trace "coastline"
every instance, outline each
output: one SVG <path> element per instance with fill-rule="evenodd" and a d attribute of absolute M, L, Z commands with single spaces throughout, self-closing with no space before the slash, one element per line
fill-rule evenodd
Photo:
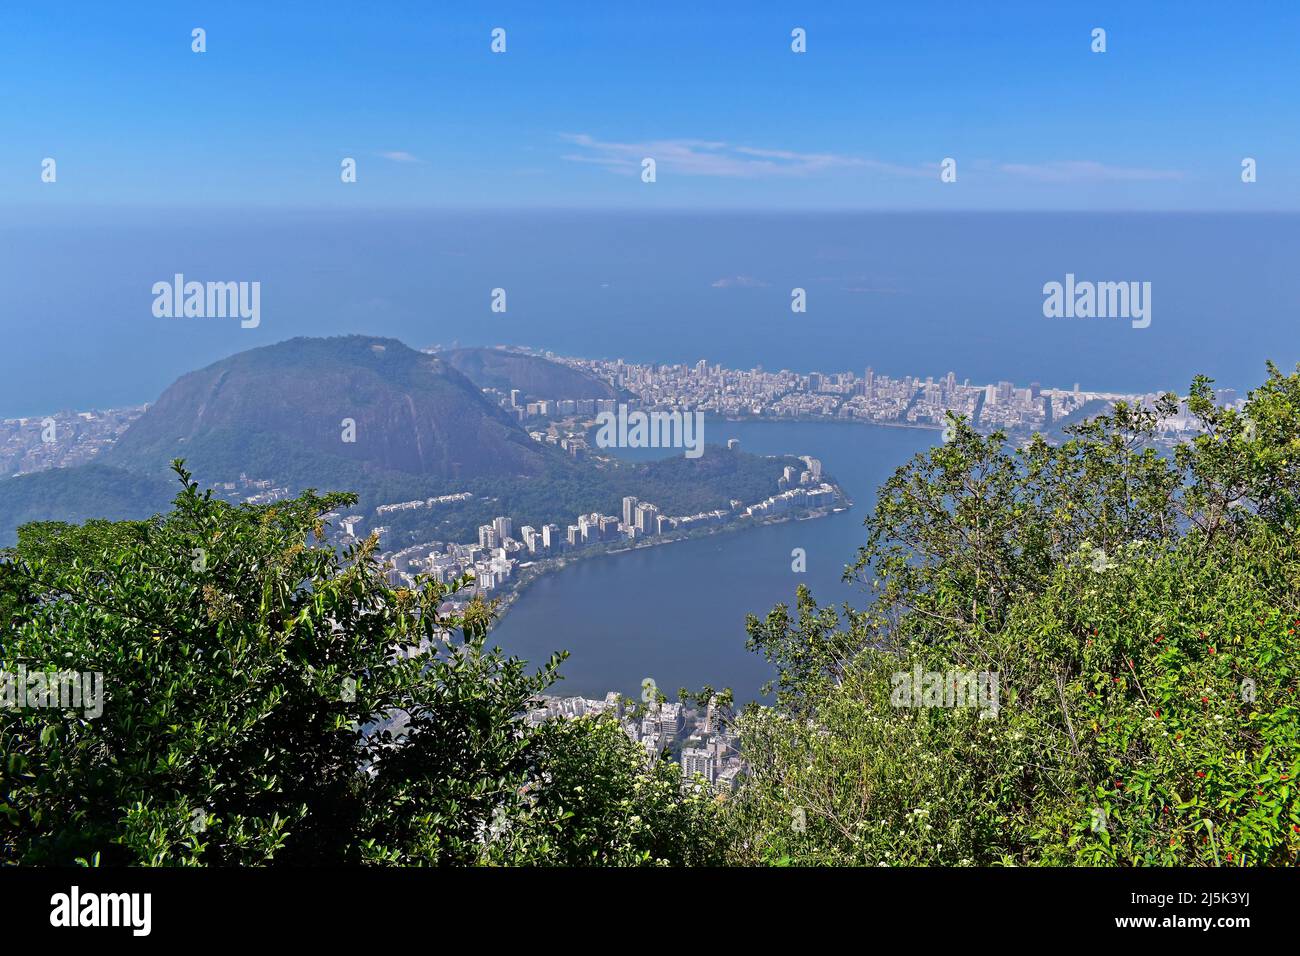
<path fill-rule="evenodd" d="M 530 563 L 520 574 L 509 594 L 497 599 L 492 627 L 495 628 L 514 604 L 536 580 L 550 573 L 562 570 L 570 564 L 607 556 L 626 554 L 637 550 L 657 547 L 722 534 L 740 533 L 764 526 L 823 518 L 852 509 L 855 505 L 838 484 L 832 483 L 836 494 L 835 505 L 785 515 L 743 519 L 725 524 L 689 530 L 684 533 L 661 535 L 623 547 L 584 549 L 574 554 Z"/>

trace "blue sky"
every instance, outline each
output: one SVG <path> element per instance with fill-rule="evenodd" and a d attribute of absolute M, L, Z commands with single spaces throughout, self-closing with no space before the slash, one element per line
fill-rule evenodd
<path fill-rule="evenodd" d="M 570 3 L 97 2 L 6 5 L 0 15 L 0 202 L 18 207 L 108 205 L 439 206 L 814 209 L 1300 209 L 1300 85 L 1300 5 L 1293 3 L 1124 2 Z M 1243 156 L 1257 159 L 1259 182 L 1245 186 L 1239 172 Z M 940 183 L 938 162 L 956 158 L 958 182 Z M 342 158 L 358 160 L 358 183 L 340 183 Z M 58 161 L 58 183 L 40 183 L 41 159 Z M 640 158 L 658 161 L 657 183 L 641 183 Z M 808 53 L 791 53 L 790 30 L 806 28 Z M 507 53 L 490 53 L 490 30 L 506 29 Z M 1090 52 L 1092 28 L 1107 29 L 1107 53 Z M 207 30 L 207 53 L 190 52 L 193 27 Z"/>

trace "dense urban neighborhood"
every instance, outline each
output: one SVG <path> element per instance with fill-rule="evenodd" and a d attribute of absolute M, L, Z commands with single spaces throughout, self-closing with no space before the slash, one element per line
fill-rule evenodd
<path fill-rule="evenodd" d="M 1046 387 L 1036 382 L 1021 386 L 1008 381 L 984 384 L 958 381 L 956 374 L 892 377 L 868 367 L 862 372 L 806 372 L 731 369 L 702 360 L 692 365 L 668 365 L 567 357 L 547 352 L 525 350 L 607 381 L 639 407 L 703 412 L 725 418 L 792 419 L 824 419 L 883 425 L 942 428 L 948 411 L 967 417 L 979 432 L 1000 429 L 1022 437 L 1086 414 L 1099 413 L 1118 400 L 1153 408 L 1159 393 L 1124 393 L 1087 390 L 1077 383 L 1071 388 Z M 0 475 L 9 476 L 92 461 L 149 407 L 142 405 L 102 410 L 12 418 L 0 420 Z M 482 389 L 526 427 L 534 439 L 557 445 L 577 458 L 591 452 L 588 433 L 598 414 L 613 412 L 619 403 L 613 399 L 560 399 L 525 395 L 519 390 Z M 1173 442 L 1194 433 L 1198 428 L 1184 401 L 1177 416 L 1161 420 L 1161 438 Z M 1220 404 L 1231 405 L 1240 402 L 1234 389 L 1221 389 L 1215 395 Z"/>

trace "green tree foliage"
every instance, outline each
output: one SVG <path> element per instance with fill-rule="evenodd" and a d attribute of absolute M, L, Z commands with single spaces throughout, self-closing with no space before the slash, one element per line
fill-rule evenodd
<path fill-rule="evenodd" d="M 1153 410 L 1119 404 L 1110 414 L 1073 425 L 1060 446 L 1038 439 L 1017 450 L 954 419 L 954 440 L 915 458 L 883 486 L 856 563 L 846 572 L 874 596 L 864 609 L 820 607 L 807 590 L 748 625 L 750 646 L 774 664 L 774 702 L 733 715 L 727 694 L 695 695 L 740 728 L 749 769 L 744 786 L 722 806 L 662 755 L 650 761 L 609 717 L 551 721 L 533 728 L 522 714 L 557 675 L 558 655 L 536 671 L 485 643 L 492 609 L 476 602 L 459 618 L 439 613 L 458 585 L 391 589 L 370 540 L 342 554 L 319 544 L 322 517 L 353 498 L 312 493 L 267 507 L 231 506 L 207 497 L 177 464 L 184 486 L 170 514 L 144 522 L 28 525 L 0 567 L 1 670 L 103 672 L 107 690 L 102 716 L 51 708 L 0 709 L 0 860 L 29 863 L 226 864 L 270 863 L 711 864 L 874 864 L 1295 865 L 1300 858 L 1300 637 L 1300 376 L 1271 369 L 1242 411 L 1216 407 L 1208 380 L 1196 379 L 1186 405 L 1205 431 L 1167 453 L 1154 444 L 1158 419 L 1178 407 L 1169 395 Z M 912 671 L 997 674 L 995 708 L 900 705 L 898 676 Z"/>
<path fill-rule="evenodd" d="M 681 862 L 709 808 L 670 788 L 663 768 L 629 761 L 630 740 L 597 727 L 533 729 L 522 717 L 532 699 L 555 680 L 560 654 L 535 671 L 485 642 L 492 609 L 476 602 L 459 618 L 439 612 L 445 598 L 467 582 L 392 589 L 370 539 L 341 554 L 320 544 L 323 514 L 352 502 L 352 495 L 310 493 L 269 506 L 232 506 L 205 495 L 177 462 L 183 486 L 169 514 L 144 522 L 28 525 L 0 565 L 0 672 L 98 672 L 105 685 L 102 713 L 46 707 L 0 708 L 0 862 L 201 865 L 361 863 L 392 864 L 470 864 L 500 857 L 491 835 L 500 822 L 538 836 L 524 853 L 529 862 Z M 572 788 L 578 760 L 618 767 L 610 792 L 592 803 Z M 640 828 L 598 817 L 616 810 L 648 821 Z"/>
<path fill-rule="evenodd" d="M 982 438 L 956 419 L 954 440 L 919 456 L 889 479 L 866 523 L 867 541 L 846 576 L 868 585 L 876 600 L 865 610 L 822 608 L 801 588 L 794 611 L 784 605 L 749 623 L 750 645 L 776 665 L 775 706 L 751 708 L 740 720 L 751 778 L 731 807 L 738 859 L 749 862 L 895 864 L 1295 865 L 1300 858 L 1300 709 L 1300 535 L 1300 374 L 1285 376 L 1270 365 L 1268 380 L 1249 396 L 1244 412 L 1215 406 L 1208 380 L 1196 379 L 1187 404 L 1205 432 L 1164 455 L 1152 443 L 1158 416 L 1175 411 L 1173 395 L 1151 410 L 1119 404 L 1111 414 L 1072 427 L 1059 447 L 1038 439 L 1014 451 L 1000 434 Z M 1000 707 L 985 720 L 975 708 L 898 706 L 894 676 L 918 666 L 925 672 L 997 672 Z"/>
<path fill-rule="evenodd" d="M 680 766 L 665 753 L 653 756 L 647 772 L 645 750 L 625 733 L 613 717 L 603 716 L 553 720 L 542 726 L 536 778 L 547 782 L 528 802 L 524 814 L 496 829 L 489 853 L 494 862 L 516 865 L 707 865 L 722 862 L 724 850 L 717 803 L 703 782 L 683 784 Z"/>

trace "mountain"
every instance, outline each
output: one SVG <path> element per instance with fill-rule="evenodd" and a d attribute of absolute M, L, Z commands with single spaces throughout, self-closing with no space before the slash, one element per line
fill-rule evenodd
<path fill-rule="evenodd" d="M 503 411 L 481 394 L 480 389 L 445 359 L 416 351 L 396 340 L 356 335 L 332 338 L 298 338 L 234 355 L 177 379 L 102 459 L 105 464 L 141 473 L 161 473 L 172 458 L 184 458 L 192 471 L 214 481 L 235 479 L 240 473 L 325 488 L 364 473 L 386 473 L 440 480 L 536 476 L 567 460 L 553 449 L 535 442 Z"/>
<path fill-rule="evenodd" d="M 30 521 L 143 518 L 163 510 L 179 488 L 168 470 L 171 459 L 181 458 L 203 486 L 233 481 L 243 475 L 291 490 L 356 491 L 361 514 L 378 505 L 468 490 L 474 498 L 453 506 L 386 517 L 396 543 L 439 536 L 464 541 L 478 525 L 501 513 L 537 523 L 566 523 L 579 513 L 617 511 L 624 495 L 636 495 L 678 515 L 727 506 L 732 497 L 753 501 L 773 492 L 786 460 L 761 458 L 716 448 L 697 461 L 666 453 L 667 461 L 602 467 L 573 459 L 553 445 L 535 441 L 455 365 L 537 397 L 611 397 L 614 390 L 589 376 L 547 360 L 498 350 L 472 349 L 429 356 L 387 337 L 348 336 L 332 338 L 298 338 L 236 354 L 176 380 L 96 463 L 0 480 L 0 547 L 12 543 L 17 526 Z"/>
<path fill-rule="evenodd" d="M 615 389 L 604 381 L 580 370 L 533 355 L 499 348 L 463 348 L 436 353 L 480 388 L 493 388 L 503 392 L 518 388 L 526 397 L 538 399 L 612 399 L 616 397 Z"/>

